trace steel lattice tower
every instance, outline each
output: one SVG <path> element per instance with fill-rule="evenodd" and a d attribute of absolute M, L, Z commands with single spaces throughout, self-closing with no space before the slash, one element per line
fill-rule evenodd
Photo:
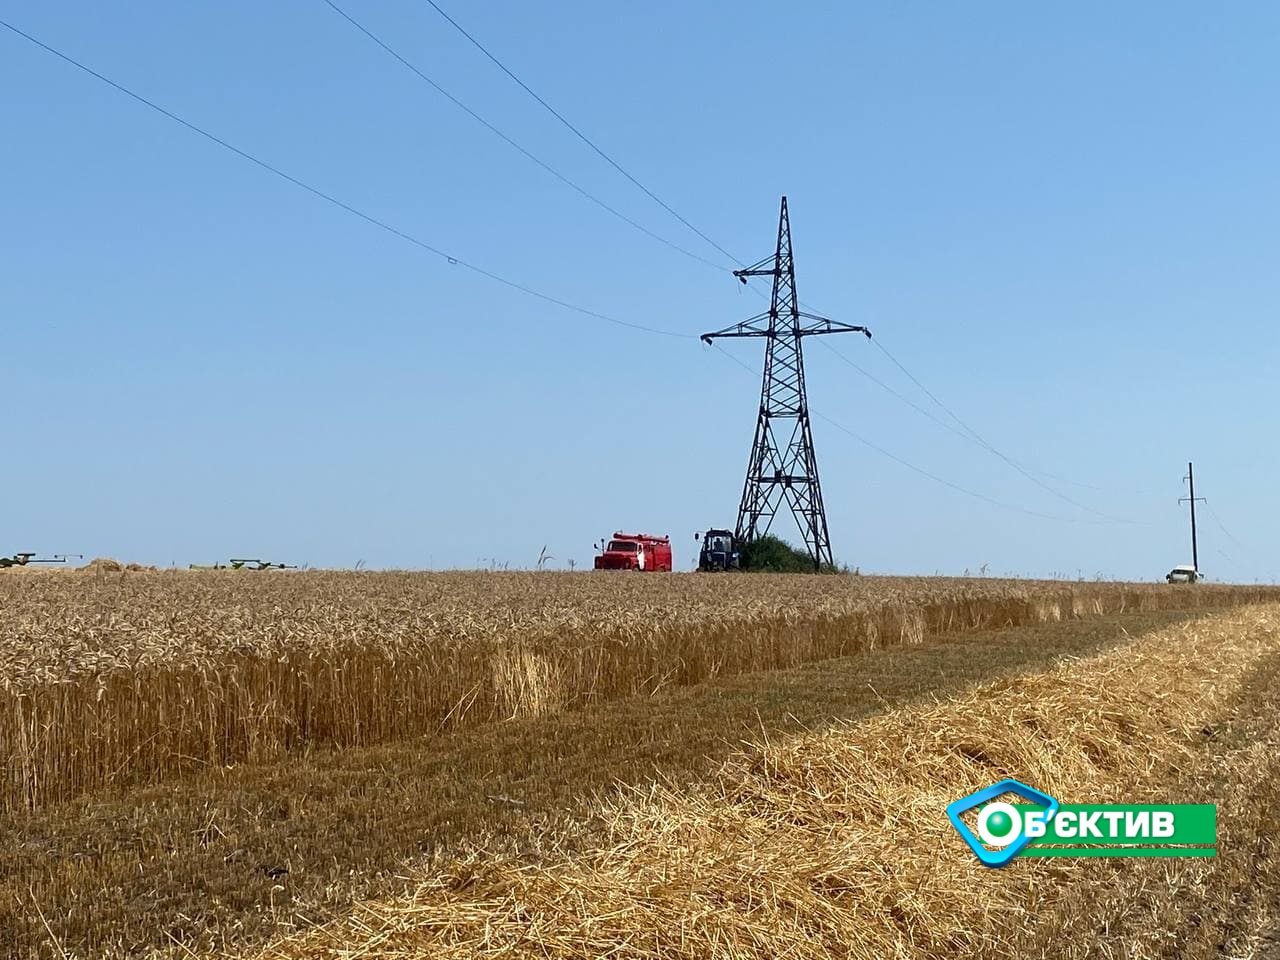
<path fill-rule="evenodd" d="M 803 366 L 802 339 L 807 336 L 854 332 L 872 336 L 868 328 L 845 324 L 801 311 L 797 293 L 787 201 L 785 195 L 782 199 L 775 255 L 734 273 L 744 285 L 753 276 L 772 276 L 772 296 L 769 311 L 735 325 L 700 337 L 708 345 L 716 338 L 759 337 L 767 339 L 759 413 L 738 515 L 736 537 L 746 543 L 767 534 L 784 496 L 817 569 L 833 560 L 812 437 Z"/>

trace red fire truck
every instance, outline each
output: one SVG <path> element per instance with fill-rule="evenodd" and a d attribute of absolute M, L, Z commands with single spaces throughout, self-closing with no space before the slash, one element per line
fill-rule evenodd
<path fill-rule="evenodd" d="M 646 534 L 627 534 L 617 531 L 612 539 L 602 544 L 601 554 L 595 557 L 594 568 L 598 570 L 634 570 L 652 572 L 668 572 L 672 570 L 672 553 L 668 535 L 659 537 Z"/>

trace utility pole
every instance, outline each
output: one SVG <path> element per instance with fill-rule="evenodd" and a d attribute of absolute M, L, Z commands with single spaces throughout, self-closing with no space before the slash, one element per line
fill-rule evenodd
<path fill-rule="evenodd" d="M 715 338 L 766 338 L 766 349 L 759 413 L 737 520 L 736 538 L 745 543 L 766 535 L 783 498 L 787 501 L 816 569 L 834 564 L 814 451 L 803 368 L 802 339 L 808 336 L 853 332 L 872 337 L 868 329 L 801 312 L 797 293 L 787 199 L 782 197 L 775 254 L 748 268 L 733 271 L 744 286 L 752 276 L 772 277 L 772 296 L 769 311 L 722 330 L 702 335 L 701 340 L 710 345 Z"/>
<path fill-rule="evenodd" d="M 1187 474 L 1183 479 L 1189 486 L 1189 497 L 1179 498 L 1179 503 L 1186 502 L 1190 504 L 1190 514 L 1191 536 L 1193 555 L 1193 567 L 1199 575 L 1196 524 L 1196 501 L 1204 502 L 1205 498 L 1195 496 L 1193 466 L 1189 461 Z"/>

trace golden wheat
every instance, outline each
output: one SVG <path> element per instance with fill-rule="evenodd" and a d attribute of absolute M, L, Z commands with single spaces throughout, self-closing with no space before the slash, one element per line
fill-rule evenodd
<path fill-rule="evenodd" d="M 152 782 L 196 766 L 268 761 L 318 746 L 368 745 L 467 724 L 543 713 L 748 671 L 780 668 L 952 631 L 1025 624 L 1123 611 L 1220 606 L 1252 601 L 1271 594 L 1264 588 L 1154 586 L 896 578 L 773 576 L 326 573 L 282 574 L 97 571 L 80 577 L 53 575 L 0 578 L 0 752 L 11 759 L 0 787 L 0 811 L 35 808 L 106 784 Z"/>
<path fill-rule="evenodd" d="M 953 702 L 900 709 L 866 721 L 755 747 L 728 761 L 709 785 L 686 792 L 663 788 L 613 799 L 594 812 L 607 826 L 594 848 L 568 859 L 555 857 L 553 836 L 537 861 L 477 850 L 440 870 L 428 871 L 407 898 L 364 904 L 346 917 L 276 945 L 262 955 L 273 960 L 430 957 L 650 958 L 687 957 L 898 958 L 1113 955 L 1140 957 L 1217 955 L 1241 897 L 1280 868 L 1266 850 L 1278 803 L 1275 704 L 1280 637 L 1280 607 L 1269 606 L 1172 629 L 1105 655 L 982 687 Z M 1025 861 L 1000 872 L 981 867 L 947 825 L 946 804 L 1003 776 L 1019 776 L 1074 802 L 1218 801 L 1223 825 L 1221 855 L 1216 861 Z"/>

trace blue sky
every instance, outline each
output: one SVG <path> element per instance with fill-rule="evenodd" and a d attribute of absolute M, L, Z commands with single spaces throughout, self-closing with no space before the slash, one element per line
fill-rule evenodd
<path fill-rule="evenodd" d="M 672 534 L 678 569 L 693 562 L 695 529 L 733 524 L 754 423 L 759 382 L 695 338 L 763 308 L 728 276 L 652 240 L 576 194 L 450 104 L 318 0 L 173 4 L 149 0 L 128 5 L 0 3 L 0 17 L 287 172 L 470 263 L 627 322 L 687 333 L 689 340 L 652 335 L 575 314 L 453 266 L 241 160 L 0 29 L 3 207 L 0 231 L 0 376 L 10 391 L 0 429 L 7 462 L 0 550 L 74 551 L 168 565 L 248 555 L 322 566 L 470 567 L 483 558 L 530 566 L 540 550 L 589 566 L 592 541 L 621 527 Z M 812 340 L 807 351 L 811 408 L 902 459 L 1014 510 L 935 484 L 816 418 L 814 431 L 836 557 L 865 571 L 1155 577 L 1190 556 L 1181 478 L 1189 458 L 1214 515 L 1201 518 L 1201 566 L 1215 579 L 1278 578 L 1274 426 L 1280 284 L 1280 131 L 1275 122 L 1280 11 L 1274 4 L 1080 3 L 1055 11 L 1023 4 L 644 4 L 443 4 L 444 8 L 655 193 L 745 263 L 771 253 L 779 195 L 789 195 L 801 298 L 832 317 L 872 327 L 878 342 L 993 445 L 1068 498 L 1131 523 L 1106 523 L 1034 484 L 999 458 L 929 421 Z M 513 139 L 628 217 L 705 258 L 723 258 L 582 145 L 421 0 L 340 0 L 347 11 Z M 848 336 L 834 346 L 869 372 L 947 420 L 875 344 Z M 758 368 L 759 342 L 724 347 Z"/>

